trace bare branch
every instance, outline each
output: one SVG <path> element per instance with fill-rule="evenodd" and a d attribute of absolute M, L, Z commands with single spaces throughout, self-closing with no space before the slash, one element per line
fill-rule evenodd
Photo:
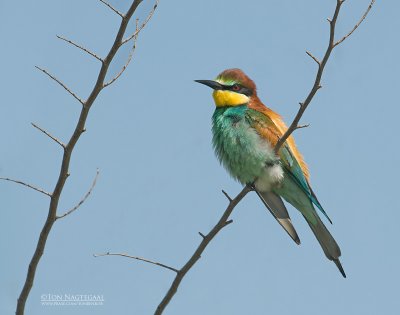
<path fill-rule="evenodd" d="M 232 218 L 231 220 L 229 220 L 225 222 L 225 226 L 229 225 L 229 224 L 233 223 L 233 222 Z"/>
<path fill-rule="evenodd" d="M 178 270 L 174 268 L 164 264 L 146 259 L 141 257 L 133 256 L 123 253 L 114 253 L 106 252 L 108 253 L 100 254 L 96 254 L 92 255 L 95 257 L 108 256 L 120 256 L 138 260 L 141 261 L 146 262 L 150 264 L 156 265 L 166 269 L 168 269 L 177 273 L 179 272 Z"/>
<path fill-rule="evenodd" d="M 311 125 L 309 124 L 303 124 L 305 125 L 300 125 L 296 126 L 296 129 L 300 129 L 309 127 Z"/>
<path fill-rule="evenodd" d="M 103 0 L 98 0 L 104 4 L 117 14 L 122 18 L 124 19 L 125 17 L 124 15 L 108 3 L 107 2 Z"/>
<path fill-rule="evenodd" d="M 84 106 L 85 104 L 83 100 L 81 99 L 73 92 L 63 83 L 54 76 L 48 72 L 48 71 L 37 66 L 35 66 L 36 68 L 44 73 L 59 84 L 60 85 L 70 94 Z"/>
<path fill-rule="evenodd" d="M 236 206 L 246 195 L 248 193 L 252 190 L 252 186 L 246 185 L 238 195 L 231 201 L 223 214 L 217 223 L 207 235 L 200 234 L 203 238 L 201 242 L 193 254 L 186 263 L 181 269 L 177 271 L 177 274 L 170 287 L 160 304 L 158 306 L 154 314 L 158 315 L 162 314 L 164 310 L 177 291 L 178 288 L 182 280 L 188 272 L 201 257 L 201 255 L 207 246 L 222 229 L 233 221 L 227 220 Z"/>
<path fill-rule="evenodd" d="M 133 46 L 128 57 L 128 58 L 126 62 L 117 75 L 109 81 L 102 86 L 105 87 L 106 87 L 110 85 L 116 81 L 122 74 L 125 71 L 129 64 L 132 59 L 134 51 L 135 51 L 136 47 L 137 37 L 135 37 Z"/>
<path fill-rule="evenodd" d="M 303 102 L 300 102 L 300 107 L 296 115 L 291 124 L 287 130 L 279 139 L 274 149 L 277 155 L 281 147 L 290 136 L 294 130 L 299 129 L 299 122 L 304 112 L 307 108 L 310 103 L 318 90 L 321 88 L 321 84 L 320 84 L 324 69 L 333 49 L 341 42 L 345 39 L 352 34 L 365 18 L 372 6 L 375 1 L 376 0 L 372 0 L 366 12 L 354 29 L 347 35 L 339 41 L 340 42 L 335 43 L 335 31 L 337 19 L 338 18 L 341 7 L 345 0 L 337 0 L 337 2 L 334 13 L 332 19 L 327 19 L 329 23 L 330 27 L 330 33 L 328 46 L 321 62 L 315 57 L 311 53 L 307 52 L 308 55 L 318 63 L 318 68 L 313 86 L 312 86 L 311 90 L 306 98 Z"/>
<path fill-rule="evenodd" d="M 306 51 L 306 54 L 312 58 L 320 67 L 321 63 L 314 55 L 313 55 L 308 51 Z"/>
<path fill-rule="evenodd" d="M 145 20 L 141 25 L 140 27 L 136 27 L 135 32 L 127 38 L 122 41 L 121 44 L 122 45 L 126 44 L 128 42 L 137 36 L 140 32 L 147 24 L 150 20 L 154 14 L 159 2 L 159 0 L 156 0 L 156 2 L 152 9 L 149 13 Z"/>
<path fill-rule="evenodd" d="M 50 197 L 52 196 L 51 193 L 47 192 L 46 191 L 42 189 L 27 183 L 17 180 L 5 177 L 0 177 L 0 180 L 8 181 L 16 183 L 24 186 L 34 190 Z"/>
<path fill-rule="evenodd" d="M 368 14 L 375 2 L 375 0 L 371 0 L 371 1 L 367 9 L 361 18 L 358 22 L 349 33 L 348 33 L 334 44 L 334 48 L 335 47 L 341 43 L 345 40 L 350 36 L 351 36 L 354 31 L 358 28 L 365 19 L 366 18 Z"/>
<path fill-rule="evenodd" d="M 38 67 L 37 68 L 43 72 L 59 84 L 76 99 L 83 105 L 77 122 L 74 130 L 68 142 L 65 147 L 57 182 L 52 193 L 48 211 L 48 215 L 41 231 L 39 237 L 33 256 L 30 262 L 27 274 L 23 288 L 19 296 L 16 311 L 16 315 L 23 315 L 27 299 L 33 285 L 38 265 L 43 254 L 47 240 L 53 225 L 57 218 L 57 211 L 60 197 L 69 174 L 69 169 L 72 153 L 80 137 L 85 130 L 86 121 L 91 107 L 97 98 L 103 87 L 105 78 L 110 65 L 120 47 L 130 20 L 142 0 L 132 0 L 130 7 L 123 17 L 113 43 L 106 57 L 104 58 L 95 83 L 89 96 L 86 101 L 82 100 L 60 81 L 46 71 Z M 106 5 L 105 1 L 101 1 Z"/>
<path fill-rule="evenodd" d="M 227 194 L 229 193 L 226 193 L 223 189 L 222 192 L 228 200 L 230 203 L 232 200 L 232 198 Z"/>
<path fill-rule="evenodd" d="M 91 186 L 85 195 L 79 202 L 78 204 L 71 209 L 67 211 L 63 214 L 56 217 L 56 220 L 63 218 L 75 211 L 83 204 L 90 195 L 95 186 L 96 185 L 99 174 L 99 170 L 97 168 L 96 175 Z"/>
<path fill-rule="evenodd" d="M 57 138 L 53 136 L 48 132 L 34 123 L 32 121 L 32 126 L 40 131 L 51 139 L 57 143 L 64 149 L 65 149 L 65 144 L 63 143 Z"/>
<path fill-rule="evenodd" d="M 62 40 L 80 49 L 93 57 L 101 62 L 103 62 L 103 59 L 96 54 L 92 52 L 86 48 L 64 37 L 57 35 L 56 36 L 57 38 Z"/>

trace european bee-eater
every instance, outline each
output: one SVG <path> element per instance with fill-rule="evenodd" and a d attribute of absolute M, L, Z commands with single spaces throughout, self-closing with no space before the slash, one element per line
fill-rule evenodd
<path fill-rule="evenodd" d="M 293 137 L 289 137 L 276 155 L 274 147 L 287 128 L 280 115 L 264 105 L 258 97 L 255 83 L 240 69 L 228 69 L 219 74 L 215 80 L 196 80 L 196 82 L 206 85 L 213 89 L 213 96 L 216 108 L 212 118 L 213 147 L 219 160 L 232 176 L 244 185 L 251 184 L 259 197 L 275 218 L 297 244 L 301 243 L 284 204 L 282 198 L 299 210 L 306 220 L 322 248 L 327 258 L 335 263 L 342 275 L 346 276 L 339 259 L 341 255 L 340 248 L 321 220 L 314 207 L 315 206 L 330 220 L 313 191 L 310 184 L 308 168 L 296 146 Z"/>

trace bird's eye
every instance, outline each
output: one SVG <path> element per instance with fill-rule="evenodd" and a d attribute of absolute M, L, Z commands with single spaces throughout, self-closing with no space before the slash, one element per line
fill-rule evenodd
<path fill-rule="evenodd" d="M 234 84 L 231 89 L 234 91 L 239 91 L 240 90 L 240 86 L 238 84 Z"/>

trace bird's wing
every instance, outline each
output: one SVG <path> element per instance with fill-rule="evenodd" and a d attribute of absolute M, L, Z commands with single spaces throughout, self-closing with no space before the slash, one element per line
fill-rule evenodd
<path fill-rule="evenodd" d="M 300 205 L 296 206 L 296 202 L 290 201 L 302 213 L 316 237 L 328 259 L 332 260 L 336 265 L 344 277 L 347 277 L 339 260 L 341 253 L 340 248 L 319 217 L 311 203 L 315 204 L 324 215 L 331 221 L 317 199 L 309 183 L 309 179 L 307 167 L 303 160 L 301 155 L 297 150 L 293 138 L 289 137 L 285 143 L 281 148 L 279 152 L 280 161 L 285 173 L 287 183 L 292 183 L 295 188 L 291 191 L 296 191 L 300 189 L 310 201 L 309 206 L 305 207 Z M 257 104 L 258 108 L 248 109 L 248 119 L 252 127 L 265 139 L 274 147 L 279 139 L 287 129 L 279 115 L 268 109 L 263 105 L 261 106 Z"/>
<path fill-rule="evenodd" d="M 309 197 L 313 204 L 315 204 L 318 208 L 324 215 L 328 219 L 330 223 L 333 223 L 319 202 L 310 186 L 309 182 L 304 175 L 299 164 L 295 158 L 294 158 L 288 145 L 286 144 L 281 147 L 280 153 L 281 161 L 283 161 L 284 167 L 287 171 L 287 172 L 301 189 Z"/>
<path fill-rule="evenodd" d="M 279 152 L 280 161 L 287 174 L 292 178 L 299 187 L 310 199 L 326 217 L 331 222 L 332 222 L 314 194 L 309 183 L 309 178 L 307 166 L 304 162 L 300 153 L 297 149 L 292 137 L 289 138 L 282 146 Z M 250 124 L 258 133 L 261 137 L 265 139 L 274 147 L 287 128 L 278 114 L 269 109 L 264 107 L 263 111 L 256 109 L 249 108 L 247 118 Z"/>

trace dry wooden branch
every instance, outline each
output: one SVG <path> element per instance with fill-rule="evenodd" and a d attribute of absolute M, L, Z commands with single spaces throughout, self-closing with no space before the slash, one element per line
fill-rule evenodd
<path fill-rule="evenodd" d="M 65 148 L 65 144 L 45 130 L 34 123 L 31 123 L 33 127 L 37 129 L 54 141 L 60 145 L 64 150 Z"/>
<path fill-rule="evenodd" d="M 321 63 L 313 54 L 312 54 L 308 51 L 306 51 L 306 54 L 312 58 L 320 67 Z"/>
<path fill-rule="evenodd" d="M 120 256 L 129 258 L 141 261 L 146 262 L 150 264 L 156 265 L 163 268 L 173 271 L 177 273 L 180 272 L 175 268 L 171 267 L 162 263 L 157 262 L 147 259 L 135 256 L 133 256 L 123 253 L 114 253 L 106 252 L 108 253 L 100 254 L 96 254 L 92 255 L 95 257 L 108 256 Z"/>
<path fill-rule="evenodd" d="M 116 76 L 109 81 L 103 85 L 103 87 L 107 87 L 113 83 L 121 76 L 128 66 L 131 60 L 132 60 L 133 54 L 136 48 L 136 39 L 135 42 L 128 57 L 126 62 L 119 72 L 118 72 Z"/>
<path fill-rule="evenodd" d="M 67 216 L 78 209 L 86 200 L 90 195 L 92 192 L 97 182 L 97 180 L 99 175 L 99 171 L 97 168 L 96 175 L 91 186 L 83 198 L 79 201 L 77 205 L 76 205 L 72 208 L 61 215 L 57 216 L 56 215 L 56 220 L 63 218 Z"/>
<path fill-rule="evenodd" d="M 358 27 L 364 20 L 372 7 L 375 1 L 376 0 L 371 0 L 371 1 L 366 11 L 362 17 L 353 29 L 339 41 L 335 42 L 335 29 L 337 20 L 341 7 L 345 0 L 337 0 L 335 11 L 333 15 L 332 19 L 328 19 L 330 26 L 330 34 L 328 46 L 324 55 L 322 61 L 320 61 L 308 51 L 306 53 L 317 63 L 318 67 L 314 83 L 308 95 L 304 101 L 300 103 L 300 107 L 293 121 L 287 130 L 281 138 L 278 141 L 274 149 L 277 154 L 281 147 L 294 131 L 295 130 L 300 128 L 298 125 L 301 118 L 303 114 L 312 100 L 316 93 L 321 87 L 321 84 L 320 84 L 324 69 L 333 49 L 351 35 Z"/>
<path fill-rule="evenodd" d="M 152 9 L 149 13 L 145 20 L 140 26 L 141 27 L 136 27 L 135 32 L 132 34 L 127 38 L 122 41 L 121 45 L 123 45 L 125 44 L 134 38 L 138 36 L 138 35 L 141 31 L 147 24 L 154 14 L 159 2 L 159 0 L 156 0 L 156 2 Z"/>
<path fill-rule="evenodd" d="M 71 95 L 83 105 L 84 105 L 85 102 L 80 98 L 73 92 L 72 92 L 70 88 L 69 88 L 62 82 L 54 76 L 47 71 L 48 70 L 43 69 L 38 66 L 35 66 L 36 68 L 44 73 L 60 85 Z"/>
<path fill-rule="evenodd" d="M 98 0 L 101 2 L 111 9 L 114 12 L 122 18 L 124 18 L 124 15 L 112 6 L 107 2 L 103 0 Z"/>
<path fill-rule="evenodd" d="M 230 203 L 232 200 L 232 198 L 228 195 L 230 194 L 226 193 L 223 189 L 222 192 L 228 200 Z"/>
<path fill-rule="evenodd" d="M 311 124 L 303 124 L 305 125 L 300 125 L 296 126 L 296 129 L 308 128 L 310 125 Z"/>
<path fill-rule="evenodd" d="M 201 255 L 208 245 L 223 228 L 233 222 L 230 220 L 228 220 L 232 212 L 236 206 L 252 189 L 248 184 L 242 190 L 235 198 L 230 201 L 228 206 L 221 217 L 217 223 L 207 235 L 200 233 L 203 239 L 193 254 L 186 263 L 181 269 L 177 271 L 177 274 L 170 287 L 166 294 L 158 306 L 155 312 L 155 315 L 159 315 L 163 313 L 164 310 L 177 291 L 178 288 L 182 280 L 188 272 L 201 257 Z M 225 196 L 228 195 L 224 192 Z"/>
<path fill-rule="evenodd" d="M 103 59 L 96 54 L 92 52 L 86 48 L 64 37 L 57 35 L 56 36 L 57 38 L 70 44 L 75 47 L 80 49 L 93 57 L 101 62 L 103 62 Z"/>
<path fill-rule="evenodd" d="M 16 314 L 20 315 L 24 314 L 25 305 L 31 289 L 33 285 L 37 267 L 45 248 L 48 237 L 53 225 L 57 218 L 58 203 L 66 181 L 69 175 L 69 169 L 72 152 L 81 135 L 85 130 L 85 124 L 91 107 L 99 94 L 103 88 L 105 78 L 110 65 L 118 50 L 122 46 L 122 42 L 129 22 L 133 14 L 142 0 L 134 0 L 130 6 L 126 14 L 122 16 L 122 20 L 115 38 L 110 50 L 102 63 L 97 79 L 91 92 L 86 101 L 83 101 L 64 84 L 46 71 L 38 67 L 37 68 L 46 74 L 60 85 L 69 93 L 83 105 L 74 131 L 65 147 L 58 178 L 57 182 L 52 193 L 48 211 L 48 215 L 39 237 L 34 254 L 30 262 L 25 282 L 22 290 L 18 299 Z M 112 9 L 114 9 L 104 1 L 99 0 Z M 118 14 L 118 11 L 112 10 Z"/>
<path fill-rule="evenodd" d="M 361 18 L 360 19 L 350 32 L 348 33 L 335 43 L 334 46 L 336 46 L 343 42 L 345 40 L 350 36 L 351 36 L 353 32 L 357 29 L 367 16 L 368 14 L 375 2 L 375 0 L 371 0 L 371 1 L 368 7 Z"/>
<path fill-rule="evenodd" d="M 134 37 L 134 41 L 132 49 L 131 49 L 128 57 L 127 60 L 124 65 L 121 69 L 117 74 L 116 76 L 106 83 L 104 83 L 103 87 L 107 87 L 113 83 L 121 76 L 128 66 L 130 62 L 131 61 L 136 48 L 136 44 L 138 35 Z M 138 28 L 138 24 L 137 26 L 138 20 L 136 20 L 136 31 Z"/>
<path fill-rule="evenodd" d="M 42 189 L 30 184 L 26 183 L 22 181 L 13 179 L 6 177 L 0 177 L 0 180 L 8 181 L 16 183 L 24 186 L 34 190 L 50 197 L 52 196 L 51 193 L 48 192 Z"/>
<path fill-rule="evenodd" d="M 101 256 L 121 256 L 131 258 L 153 264 L 176 272 L 176 275 L 169 289 L 155 311 L 155 315 L 159 315 L 163 313 L 163 311 L 175 294 L 182 280 L 188 272 L 201 257 L 201 255 L 208 245 L 222 229 L 233 222 L 233 220 L 229 220 L 229 217 L 236 206 L 246 195 L 248 193 L 254 189 L 250 185 L 246 185 L 238 195 L 233 199 L 230 198 L 228 194 L 224 191 L 223 192 L 230 202 L 226 209 L 219 220 L 207 235 L 200 232 L 198 233 L 203 239 L 193 254 L 182 268 L 179 270 L 170 266 L 139 257 L 121 253 L 109 253 L 93 255 L 96 257 Z"/>

